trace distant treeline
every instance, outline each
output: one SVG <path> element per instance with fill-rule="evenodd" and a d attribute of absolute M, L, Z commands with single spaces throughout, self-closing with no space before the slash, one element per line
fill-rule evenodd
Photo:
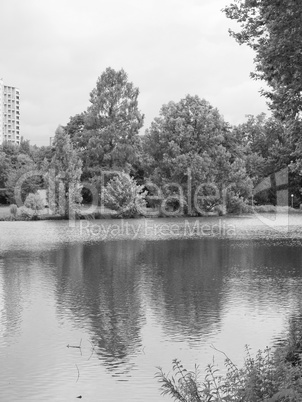
<path fill-rule="evenodd" d="M 118 173 L 112 173 L 111 178 L 108 172 L 123 172 L 132 178 L 131 186 L 136 185 L 144 192 L 148 205 L 154 207 L 157 199 L 169 198 L 172 210 L 177 208 L 182 195 L 184 211 L 188 213 L 188 204 L 198 191 L 198 208 L 189 209 L 190 214 L 199 214 L 200 210 L 210 211 L 222 204 L 223 196 L 228 212 L 243 210 L 252 203 L 277 205 L 275 174 L 288 167 L 288 182 L 283 186 L 288 192 L 288 206 L 293 201 L 295 208 L 301 204 L 301 143 L 297 120 L 280 118 L 263 114 L 256 116 L 248 115 L 245 123 L 233 126 L 226 122 L 217 109 L 204 99 L 189 95 L 177 102 L 172 101 L 162 106 L 159 114 L 142 136 L 141 131 L 145 119 L 138 106 L 139 89 L 130 82 L 124 70 L 117 71 L 108 67 L 98 79 L 95 87 L 90 94 L 90 106 L 83 112 L 71 117 L 69 122 L 57 129 L 52 146 L 42 146 L 30 145 L 29 141 L 23 141 L 19 146 L 5 143 L 0 146 L 0 203 L 16 203 L 15 188 L 27 172 L 37 171 L 44 173 L 29 177 L 21 183 L 21 197 L 23 201 L 28 194 L 49 186 L 50 171 L 54 172 L 54 182 L 58 179 L 68 194 L 70 184 L 88 183 L 101 193 L 103 186 Z M 91 201 L 92 195 L 86 184 L 75 198 L 87 204 Z M 266 178 L 271 185 L 253 195 L 253 189 Z M 100 181 L 106 171 L 106 182 Z M 116 188 L 122 185 L 115 181 Z"/>

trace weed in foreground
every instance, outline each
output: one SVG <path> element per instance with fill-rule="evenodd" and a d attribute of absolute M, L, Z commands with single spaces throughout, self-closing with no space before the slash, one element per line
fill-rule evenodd
<path fill-rule="evenodd" d="M 302 401 L 302 367 L 299 365 L 287 360 L 288 351 L 288 347 L 274 350 L 267 348 L 263 351 L 258 351 L 255 357 L 251 356 L 250 349 L 246 346 L 246 353 L 244 363 L 242 368 L 238 368 L 227 356 L 225 360 L 226 372 L 222 375 L 214 364 L 207 365 L 204 377 L 201 381 L 200 371 L 196 365 L 194 371 L 187 371 L 178 359 L 173 360 L 173 375 L 166 375 L 160 367 L 156 375 L 161 385 L 161 393 L 164 395 L 170 395 L 175 401 L 186 402 L 292 402 L 298 402 Z"/>

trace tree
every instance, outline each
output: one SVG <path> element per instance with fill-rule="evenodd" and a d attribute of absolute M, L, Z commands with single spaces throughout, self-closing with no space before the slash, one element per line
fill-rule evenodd
<path fill-rule="evenodd" d="M 257 160 L 257 166 L 258 172 L 254 171 L 250 172 L 252 176 L 256 178 L 260 176 L 260 178 L 266 176 L 287 166 L 290 162 L 292 158 L 292 154 L 295 149 L 294 145 L 291 141 L 287 124 L 273 117 L 268 117 L 263 113 L 257 116 L 248 115 L 248 117 L 246 122 L 237 126 L 234 130 L 236 131 L 236 135 L 240 137 L 241 144 L 245 148 L 244 152 L 250 160 Z"/>
<path fill-rule="evenodd" d="M 134 86 L 128 79 L 127 75 L 123 69 L 116 71 L 111 68 L 107 68 L 98 79 L 95 87 L 90 94 L 90 105 L 86 112 L 82 113 L 70 118 L 70 120 L 66 127 L 67 134 L 70 134 L 73 144 L 79 151 L 83 160 L 83 170 L 85 179 L 98 175 L 104 169 L 111 169 L 130 170 L 130 165 L 136 161 L 137 157 L 137 151 L 140 144 L 139 131 L 143 125 L 143 121 L 144 117 L 138 109 L 138 101 L 139 89 Z"/>
<path fill-rule="evenodd" d="M 264 80 L 269 88 L 261 92 L 269 99 L 271 107 L 277 115 L 283 119 L 290 117 L 294 119 L 298 118 L 302 108 L 302 54 L 301 50 L 302 36 L 302 11 L 301 4 L 294 0 L 236 0 L 223 10 L 227 17 L 240 23 L 241 31 L 235 32 L 230 30 L 231 35 L 241 44 L 246 44 L 256 52 L 255 62 L 256 71 L 252 74 L 252 78 Z"/>
<path fill-rule="evenodd" d="M 0 147 L 0 188 L 5 189 L 7 182 L 9 173 L 14 169 L 14 164 L 16 164 L 18 152 L 18 148 L 11 144 L 4 142 Z M 1 191 L 1 199 L 5 202 L 13 201 L 9 196 L 6 190 Z"/>
<path fill-rule="evenodd" d="M 217 202 L 221 201 L 223 190 L 233 182 L 234 176 L 234 165 L 238 168 L 240 159 L 238 148 L 237 139 L 234 139 L 232 151 L 226 148 L 227 140 L 231 135 L 230 127 L 215 108 L 207 101 L 196 96 L 188 95 L 177 103 L 171 102 L 163 106 L 160 112 L 160 117 L 155 118 L 143 139 L 144 161 L 144 168 L 151 181 L 158 185 L 163 186 L 167 189 L 165 196 L 176 195 L 171 183 L 175 183 L 184 189 L 187 196 L 186 202 L 193 198 L 196 191 L 202 185 L 208 184 L 200 191 L 200 196 L 206 196 Z M 218 190 L 219 194 L 209 195 L 208 185 L 210 184 Z M 246 181 L 247 175 L 244 166 L 240 170 L 242 175 L 241 179 Z M 192 194 L 187 186 L 190 180 Z"/>
<path fill-rule="evenodd" d="M 22 140 L 20 143 L 19 148 L 19 152 L 22 153 L 26 154 L 31 157 L 32 155 L 32 147 L 30 145 L 30 141 L 28 140 Z"/>
<path fill-rule="evenodd" d="M 38 168 L 41 169 L 45 163 L 50 163 L 53 157 L 55 148 L 51 146 L 40 146 L 42 147 L 33 146 L 32 149 L 32 156 Z"/>
<path fill-rule="evenodd" d="M 55 151 L 49 166 L 49 172 L 47 176 L 49 184 L 49 192 L 48 196 L 49 200 L 49 207 L 57 213 L 67 218 L 68 217 L 75 213 L 81 200 L 81 188 L 80 179 L 82 171 L 82 163 L 77 153 L 74 149 L 69 136 L 61 126 L 59 126 L 55 133 L 54 144 Z"/>
<path fill-rule="evenodd" d="M 143 191 L 143 186 L 137 185 L 136 181 L 127 174 L 121 173 L 109 181 L 104 189 L 103 193 L 104 201 L 104 205 L 113 210 L 117 211 L 118 216 L 128 218 L 135 217 L 139 215 L 143 215 L 146 207 L 146 203 L 145 199 L 146 195 L 146 191 Z"/>
<path fill-rule="evenodd" d="M 202 165 L 204 172 L 209 162 L 210 155 L 215 148 L 222 142 L 223 137 L 223 133 L 227 128 L 227 126 L 217 109 L 213 108 L 208 102 L 196 96 L 187 95 L 186 98 L 180 100 L 178 103 L 172 102 L 162 106 L 160 113 L 160 117 L 154 119 L 143 140 L 143 146 L 149 160 L 149 173 L 156 169 L 156 174 L 164 177 L 169 180 L 178 180 L 183 181 L 185 173 L 182 167 L 185 166 L 195 165 L 194 160 L 199 159 L 197 165 Z M 181 165 L 180 169 L 176 168 Z"/>
<path fill-rule="evenodd" d="M 64 128 L 70 137 L 72 141 L 74 141 L 75 145 L 81 146 L 81 143 L 77 143 L 76 141 L 81 139 L 81 135 L 83 132 L 85 128 L 85 119 L 87 112 L 82 112 L 84 113 L 76 114 L 75 116 L 71 116 L 69 121 L 65 127 Z"/>
<path fill-rule="evenodd" d="M 6 194 L 9 202 L 14 203 L 24 201 L 26 197 L 29 193 L 34 193 L 43 186 L 43 177 L 39 174 L 32 174 L 37 171 L 37 167 L 31 157 L 26 154 L 20 153 L 15 157 L 10 159 L 10 167 L 6 177 L 5 185 L 6 189 Z M 21 200 L 16 200 L 16 189 L 18 193 L 20 189 Z"/>
<path fill-rule="evenodd" d="M 9 160 L 7 157 L 6 153 L 0 150 L 0 188 L 4 188 L 5 183 L 7 179 L 7 175 L 9 170 Z"/>
<path fill-rule="evenodd" d="M 247 121 L 234 128 L 235 134 L 240 140 L 246 165 L 247 174 L 252 178 L 254 187 L 265 178 L 276 173 L 286 167 L 290 166 L 289 185 L 288 189 L 290 193 L 295 194 L 295 198 L 298 202 L 301 197 L 300 191 L 302 170 L 298 168 L 301 164 L 301 149 L 300 142 L 297 143 L 292 140 L 293 126 L 297 129 L 297 122 L 289 121 L 281 121 L 274 117 L 268 117 L 264 114 L 257 116 L 249 115 Z M 276 204 L 276 188 L 273 186 L 272 188 L 259 194 L 254 199 L 259 202 L 270 204 Z M 272 175 L 272 183 L 275 183 Z"/>
<path fill-rule="evenodd" d="M 29 172 L 36 170 L 37 166 L 35 163 L 29 150 L 29 143 L 24 141 L 24 146 L 12 144 L 4 142 L 0 147 L 0 188 L 4 189 L 1 193 L 1 197 L 4 202 L 14 203 L 21 200 L 15 200 L 15 194 L 16 184 L 20 185 L 20 180 L 23 176 L 24 179 L 20 188 L 22 201 L 24 201 L 29 192 L 34 192 L 43 185 L 43 181 L 41 175 L 33 175 L 31 176 Z M 24 174 L 29 177 L 24 178 Z"/>

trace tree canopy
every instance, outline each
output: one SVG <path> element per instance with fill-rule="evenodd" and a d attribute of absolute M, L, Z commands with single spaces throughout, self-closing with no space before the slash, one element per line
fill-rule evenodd
<path fill-rule="evenodd" d="M 188 95 L 177 103 L 171 102 L 163 106 L 160 112 L 160 117 L 155 118 L 143 139 L 144 165 L 146 173 L 150 175 L 151 180 L 158 185 L 165 185 L 169 193 L 173 195 L 177 186 L 171 184 L 176 183 L 184 188 L 187 194 L 186 203 L 190 197 L 190 190 L 194 191 L 202 184 L 213 185 L 219 194 L 213 194 L 205 185 L 201 191 L 201 195 L 215 199 L 217 203 L 221 202 L 222 192 L 224 188 L 231 186 L 238 196 L 248 197 L 251 189 L 252 182 L 247 176 L 245 162 L 240 155 L 239 142 L 233 138 L 233 149 L 227 149 L 228 137 L 232 138 L 230 128 L 218 111 L 207 101 L 196 96 Z M 190 189 L 187 188 L 190 181 Z"/>
<path fill-rule="evenodd" d="M 197 96 L 188 95 L 176 102 L 172 101 L 163 105 L 158 116 L 154 119 L 144 135 L 140 135 L 144 117 L 138 107 L 139 90 L 129 81 L 125 71 L 108 68 L 100 75 L 90 95 L 90 106 L 84 111 L 72 117 L 64 128 L 59 126 L 52 146 L 44 147 L 31 146 L 27 140 L 18 146 L 5 143 L 0 146 L 0 181 L 2 200 L 13 202 L 16 185 L 23 176 L 21 192 L 22 200 L 30 193 L 35 193 L 37 189 L 49 187 L 50 206 L 65 217 L 76 208 L 82 197 L 87 204 L 97 195 L 106 195 L 105 201 L 117 210 L 123 205 L 123 194 L 129 195 L 132 191 L 147 200 L 149 206 L 157 206 L 160 202 L 164 213 L 185 211 L 193 214 L 220 208 L 226 199 L 230 212 L 250 203 L 252 188 L 264 179 L 271 183 L 271 194 L 261 194 L 256 201 L 263 203 L 276 203 L 276 185 L 273 178 L 276 171 L 288 168 L 291 176 L 289 186 L 290 191 L 295 197 L 295 205 L 299 205 L 302 200 L 300 189 L 302 170 L 302 142 L 301 138 L 302 120 L 299 115 L 300 105 L 297 97 L 289 100 L 295 104 L 292 109 L 286 99 L 279 102 L 280 88 L 298 91 L 300 71 L 295 73 L 293 65 L 286 71 L 286 57 L 280 56 L 274 53 L 274 46 L 280 50 L 284 47 L 290 64 L 290 52 L 294 50 L 282 38 L 277 22 L 289 25 L 290 18 L 298 18 L 299 13 L 293 2 L 288 1 L 290 11 L 281 16 L 281 6 L 286 1 L 279 1 L 273 4 L 266 0 L 235 0 L 225 10 L 227 17 L 240 21 L 242 32 L 232 34 L 241 43 L 246 43 L 256 51 L 256 70 L 254 77 L 266 80 L 271 88 L 266 94 L 272 101 L 272 106 L 276 113 L 270 117 L 249 115 L 244 123 L 234 126 L 228 124 L 218 110 L 207 101 Z M 300 56 L 294 52 L 292 60 L 297 64 Z M 285 30 L 285 39 L 293 38 L 292 33 Z M 195 210 L 188 210 L 193 201 L 197 203 Z M 126 213 L 137 214 L 132 207 Z M 298 28 L 294 20 L 292 25 L 293 31 Z"/>
<path fill-rule="evenodd" d="M 255 59 L 256 71 L 252 73 L 252 77 L 263 80 L 267 83 L 268 89 L 262 92 L 268 99 L 271 107 L 276 115 L 281 118 L 298 118 L 302 108 L 302 54 L 301 50 L 302 36 L 302 8 L 300 2 L 295 0 L 236 0 L 224 9 L 227 17 L 238 22 L 241 28 L 239 32 L 230 31 L 231 35 L 241 44 L 245 44 L 252 48 L 256 53 Z"/>
<path fill-rule="evenodd" d="M 138 108 L 138 101 L 139 89 L 134 87 L 133 83 L 129 82 L 127 75 L 123 69 L 117 71 L 111 68 L 107 68 L 98 79 L 95 87 L 90 94 L 90 105 L 86 111 L 71 118 L 66 127 L 66 131 L 70 135 L 74 145 L 80 152 L 83 162 L 83 169 L 85 178 L 90 178 L 99 173 L 103 169 L 121 168 L 125 169 L 127 165 L 133 163 L 137 157 L 137 151 L 140 144 L 139 135 L 139 131 L 143 125 L 144 116 L 140 112 Z"/>

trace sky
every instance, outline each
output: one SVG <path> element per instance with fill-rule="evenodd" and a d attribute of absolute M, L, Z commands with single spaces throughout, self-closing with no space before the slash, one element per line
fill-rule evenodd
<path fill-rule="evenodd" d="M 6 85 L 17 86 L 20 90 L 21 135 L 33 145 L 47 145 L 59 124 L 65 125 L 71 116 L 86 110 L 89 105 L 89 95 L 98 78 L 107 67 L 126 70 L 129 81 L 141 90 L 138 100 L 140 110 L 145 116 L 143 132 L 159 114 L 162 105 L 172 101 L 177 102 L 188 94 L 204 98 L 220 111 L 228 123 L 237 124 L 244 122 L 247 114 L 256 115 L 268 111 L 265 100 L 258 92 L 265 84 L 250 79 L 250 73 L 254 70 L 253 59 L 255 55 L 248 47 L 239 45 L 228 33 L 228 28 L 239 28 L 236 23 L 227 19 L 221 11 L 231 0 L 47 0 L 11 0 L 0 2 L 0 76 Z"/>

